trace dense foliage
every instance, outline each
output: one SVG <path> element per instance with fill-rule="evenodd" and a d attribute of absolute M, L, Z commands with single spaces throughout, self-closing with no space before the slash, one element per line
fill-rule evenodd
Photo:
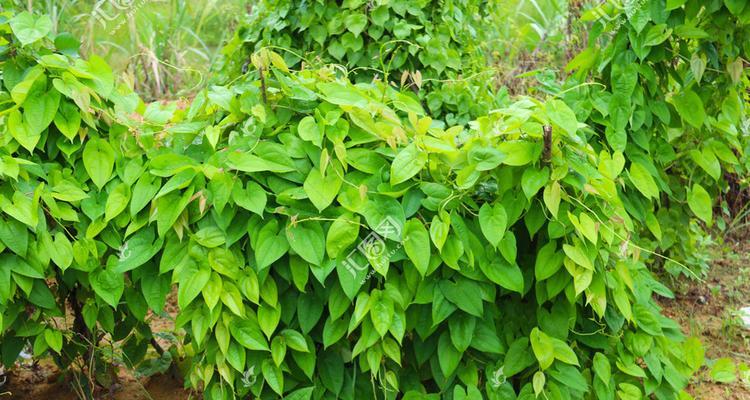
<path fill-rule="evenodd" d="M 488 61 L 481 46 L 487 38 L 488 10 L 484 1 L 474 0 L 367 1 L 361 0 L 334 1 L 263 0 L 259 2 L 224 50 L 225 56 L 220 75 L 226 82 L 245 72 L 252 53 L 266 46 L 278 47 L 287 64 L 293 67 L 337 63 L 345 67 L 351 80 L 357 82 L 370 82 L 373 78 L 393 83 L 397 87 L 417 93 L 432 116 L 453 124 L 464 124 L 476 117 L 487 113 L 494 105 L 493 74 L 485 68 Z"/>
<path fill-rule="evenodd" d="M 0 95 L 0 249 L 0 351 L 4 365 L 11 364 L 27 342 L 38 357 L 50 352 L 62 366 L 88 356 L 102 339 L 121 342 L 121 358 L 133 365 L 148 357 L 152 312 L 161 313 L 173 283 L 177 288 L 179 348 L 172 351 L 185 359 L 186 383 L 216 400 L 251 395 L 262 398 L 521 398 L 676 399 L 703 361 L 703 348 L 695 339 L 684 339 L 677 324 L 661 315 L 652 295 L 672 296 L 650 273 L 651 248 L 691 247 L 686 225 L 711 224 L 713 200 L 726 184 L 722 172 L 745 175 L 740 122 L 746 117 L 739 84 L 745 79 L 741 62 L 748 9 L 728 0 L 693 12 L 699 1 L 647 1 L 626 20 L 614 19 L 589 49 L 573 61 L 574 80 L 603 74 L 602 87 L 565 82 L 552 99 L 518 98 L 465 125 L 435 120 L 420 102 L 425 96 L 378 79 L 352 83 L 333 66 L 289 71 L 294 62 L 263 46 L 248 54 L 248 72 L 199 94 L 191 103 L 144 103 L 127 88 L 117 86 L 110 70 L 97 56 L 83 61 L 50 33 L 48 20 L 26 13 L 0 15 L 0 57 L 3 85 Z M 692 51 L 707 64 L 675 62 L 671 54 Z"/>
<path fill-rule="evenodd" d="M 630 169 L 630 189 L 621 193 L 629 214 L 646 226 L 649 233 L 639 241 L 647 248 L 667 252 L 673 259 L 666 262 L 665 267 L 674 274 L 701 275 L 709 267 L 701 244 L 704 240 L 703 226 L 712 227 L 712 199 L 721 198 L 722 216 L 730 217 L 727 202 L 729 185 L 748 176 L 747 151 L 750 147 L 746 101 L 742 98 L 747 89 L 744 61 L 750 59 L 750 8 L 745 1 L 647 1 L 630 3 L 619 14 L 605 5 L 589 11 L 583 18 L 596 19 L 589 47 L 576 57 L 568 67 L 576 73 L 569 85 L 581 83 L 588 73 L 594 73 L 603 86 L 589 86 L 563 94 L 565 101 L 578 104 L 577 115 L 584 116 L 594 132 L 592 139 L 623 155 L 636 170 Z M 602 34 L 611 30 L 618 27 L 613 35 Z M 696 215 L 702 224 L 690 219 Z M 723 229 L 723 218 L 717 221 Z"/>

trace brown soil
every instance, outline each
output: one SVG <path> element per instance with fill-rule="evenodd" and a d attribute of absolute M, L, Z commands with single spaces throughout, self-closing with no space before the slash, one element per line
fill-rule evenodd
<path fill-rule="evenodd" d="M 737 310 L 750 305 L 750 243 L 744 238 L 718 250 L 713 264 L 704 282 L 692 281 L 679 281 L 674 289 L 676 296 L 675 300 L 662 299 L 663 313 L 679 322 L 685 334 L 697 337 L 701 340 L 706 351 L 706 361 L 722 358 L 731 358 L 738 368 L 741 363 L 750 364 L 750 330 L 744 329 L 737 316 Z M 691 382 L 688 391 L 698 400 L 750 400 L 750 382 L 747 377 L 738 376 L 735 382 L 728 384 L 712 381 L 707 367 L 703 367 Z"/>
<path fill-rule="evenodd" d="M 8 399 L 19 400 L 77 400 L 81 398 L 76 393 L 74 381 L 70 375 L 63 375 L 50 360 L 43 360 L 38 363 L 20 362 L 8 373 L 9 383 L 0 389 L 0 400 Z M 188 390 L 184 389 L 180 379 L 173 374 L 158 375 L 136 379 L 131 372 L 121 367 L 117 379 L 117 383 L 109 390 L 105 390 L 96 398 L 103 400 L 193 400 L 201 398 Z M 174 323 L 173 319 L 178 313 L 176 290 L 173 290 L 168 297 L 165 307 L 166 316 L 149 315 L 150 325 L 154 332 L 170 332 L 174 330 Z M 172 344 L 165 340 L 157 337 L 158 344 L 164 349 L 168 349 Z"/>
<path fill-rule="evenodd" d="M 37 400 L 78 400 L 74 387 L 73 381 L 68 377 L 63 377 L 53 365 L 40 365 L 35 366 L 22 365 L 10 374 L 10 381 L 7 388 L 4 388 L 4 393 L 0 393 L 0 399 Z M 112 388 L 112 393 L 103 393 L 98 398 L 105 400 L 187 400 L 198 398 L 182 387 L 178 380 L 167 375 L 158 375 L 138 380 L 126 374 L 120 374 L 118 384 Z"/>

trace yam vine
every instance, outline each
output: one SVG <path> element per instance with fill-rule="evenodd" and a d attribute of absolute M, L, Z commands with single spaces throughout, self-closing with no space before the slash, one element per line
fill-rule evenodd
<path fill-rule="evenodd" d="M 382 44 L 375 32 L 421 43 L 419 49 L 398 48 L 393 67 L 424 75 L 483 73 L 483 66 L 470 62 L 453 65 L 450 51 L 431 51 L 428 34 L 457 52 L 480 2 L 371 2 L 345 1 L 343 21 L 330 22 L 336 1 L 280 2 L 283 6 L 267 10 L 252 34 L 242 27 L 227 49 L 224 84 L 209 86 L 189 102 L 143 102 L 130 88 L 119 84 L 101 57 L 80 58 L 52 34 L 48 18 L 24 12 L 0 14 L 0 360 L 9 367 L 27 345 L 36 357 L 51 355 L 63 369 L 89 358 L 100 341 L 112 341 L 130 366 L 180 358 L 186 384 L 208 399 L 260 398 L 327 399 L 403 398 L 408 399 L 689 399 L 684 387 L 704 362 L 702 345 L 660 312 L 655 296 L 674 296 L 652 270 L 657 255 L 667 252 L 667 269 L 700 275 L 700 260 L 691 257 L 697 237 L 723 220 L 715 199 L 727 189 L 725 174 L 747 175 L 747 74 L 749 10 L 747 1 L 649 0 L 612 18 L 601 18 L 608 8 L 590 12 L 593 33 L 588 47 L 568 65 L 571 74 L 548 99 L 497 97 L 488 79 L 467 87 L 442 86 L 438 77 L 419 92 L 373 75 L 352 75 L 331 64 L 304 65 L 289 56 L 325 50 L 348 67 L 367 67 Z M 179 309 L 174 322 L 180 346 L 154 354 L 150 320 L 162 311 L 173 287 Z M 482 60 L 484 43 L 478 40 L 465 57 Z M 432 102 L 449 89 L 460 100 Z M 448 56 L 442 69 L 424 57 Z"/>

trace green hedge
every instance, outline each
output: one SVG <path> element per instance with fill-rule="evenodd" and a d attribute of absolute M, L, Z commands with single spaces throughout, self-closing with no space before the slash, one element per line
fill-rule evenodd
<path fill-rule="evenodd" d="M 2 71 L 0 165 L 0 305 L 3 363 L 11 365 L 26 342 L 32 342 L 35 356 L 52 354 L 63 367 L 95 351 L 100 339 L 119 341 L 120 357 L 133 366 L 152 365 L 150 311 L 161 312 L 172 284 L 177 287 L 179 345 L 169 353 L 184 358 L 186 383 L 213 400 L 253 395 L 262 398 L 523 398 L 683 398 L 688 379 L 703 363 L 703 349 L 696 339 L 684 339 L 677 324 L 661 315 L 652 295 L 672 296 L 645 265 L 651 256 L 642 246 L 662 221 L 654 205 L 667 192 L 657 174 L 629 148 L 598 140 L 596 117 L 586 98 L 542 101 L 523 97 L 466 125 L 450 126 L 431 120 L 413 92 L 402 92 L 380 81 L 352 84 L 331 67 L 290 72 L 281 55 L 263 48 L 252 56 L 252 70 L 229 85 L 209 88 L 189 103 L 143 103 L 129 89 L 117 86 L 107 66 L 96 56 L 87 61 L 57 52 L 44 17 L 0 15 Z M 711 196 L 702 194 L 695 214 L 707 221 L 711 214 Z M 690 220 L 684 206 L 668 208 L 678 219 Z M 676 185 L 685 179 L 665 168 L 663 173 Z"/>

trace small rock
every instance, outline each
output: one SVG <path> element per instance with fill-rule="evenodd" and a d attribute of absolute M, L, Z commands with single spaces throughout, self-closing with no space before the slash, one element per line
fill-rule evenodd
<path fill-rule="evenodd" d="M 744 307 L 739 310 L 739 315 L 743 323 L 744 328 L 749 329 L 750 329 L 750 306 L 746 307 Z"/>

